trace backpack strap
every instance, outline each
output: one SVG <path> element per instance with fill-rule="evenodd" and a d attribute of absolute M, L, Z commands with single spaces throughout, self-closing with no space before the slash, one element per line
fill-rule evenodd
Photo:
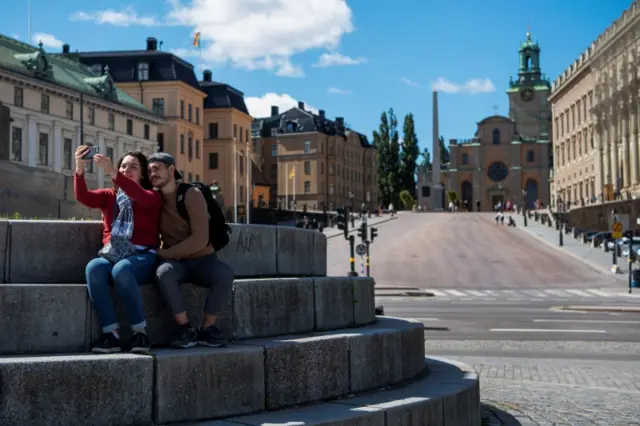
<path fill-rule="evenodd" d="M 185 202 L 186 193 L 191 187 L 191 185 L 186 183 L 179 183 L 177 191 L 177 210 L 179 214 L 185 221 L 189 221 L 189 217 Z"/>

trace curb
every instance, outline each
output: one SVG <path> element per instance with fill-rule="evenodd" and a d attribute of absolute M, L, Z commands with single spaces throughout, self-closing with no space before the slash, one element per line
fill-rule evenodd
<path fill-rule="evenodd" d="M 374 227 L 381 224 L 388 222 L 392 220 L 395 220 L 399 217 L 397 216 L 393 218 L 390 218 L 377 222 L 374 224 L 368 224 L 368 227 Z M 341 232 L 336 234 L 328 236 L 327 235 L 327 239 L 345 235 Z M 350 228 L 349 233 L 350 234 L 356 231 L 358 229 L 356 228 Z"/>
<path fill-rule="evenodd" d="M 431 297 L 435 297 L 435 294 L 430 292 L 418 291 L 406 291 L 402 292 L 399 292 L 379 294 L 375 294 L 376 297 Z"/>
<path fill-rule="evenodd" d="M 626 313 L 640 313 L 640 307 L 626 306 L 582 306 L 569 305 L 563 306 L 552 307 L 551 310 L 569 311 L 592 312 L 603 312 Z"/>

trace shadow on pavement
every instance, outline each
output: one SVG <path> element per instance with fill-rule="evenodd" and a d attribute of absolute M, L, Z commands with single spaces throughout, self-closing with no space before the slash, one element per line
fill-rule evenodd
<path fill-rule="evenodd" d="M 522 424 L 514 417 L 506 411 L 493 405 L 489 404 L 481 403 L 482 417 L 482 426 L 521 426 Z"/>

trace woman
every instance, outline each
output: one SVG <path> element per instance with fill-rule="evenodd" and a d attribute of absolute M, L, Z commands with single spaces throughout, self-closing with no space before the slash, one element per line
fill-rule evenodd
<path fill-rule="evenodd" d="M 74 179 L 74 189 L 76 200 L 89 208 L 98 208 L 102 211 L 103 225 L 103 247 L 99 252 L 99 256 L 89 262 L 86 268 L 86 281 L 90 297 L 97 312 L 103 335 L 91 351 L 98 353 L 110 353 L 122 351 L 115 306 L 110 287 L 111 283 L 129 318 L 133 332 L 128 346 L 134 353 L 149 353 L 150 344 L 145 332 L 146 324 L 139 285 L 152 276 L 156 265 L 155 249 L 158 245 L 159 222 L 162 205 L 161 195 L 153 190 L 148 176 L 147 159 L 140 151 L 127 152 L 119 161 L 116 169 L 108 156 L 94 154 L 93 162 L 113 179 L 114 188 L 88 190 L 84 175 L 85 164 L 90 160 L 84 158 L 89 152 L 89 146 L 79 146 L 75 152 L 76 168 Z"/>

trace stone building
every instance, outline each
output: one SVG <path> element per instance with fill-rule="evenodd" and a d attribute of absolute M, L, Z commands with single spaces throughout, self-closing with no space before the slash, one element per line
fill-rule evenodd
<path fill-rule="evenodd" d="M 554 200 L 563 200 L 566 207 L 579 207 L 587 204 L 637 196 L 640 192 L 638 132 L 639 121 L 638 94 L 640 87 L 638 68 L 640 64 L 640 3 L 636 1 L 596 39 L 586 51 L 563 72 L 553 85 L 550 99 L 553 104 L 554 116 L 554 148 L 559 159 L 556 163 L 552 187 Z"/>
<path fill-rule="evenodd" d="M 97 145 L 100 151 L 115 160 L 127 151 L 136 149 L 150 155 L 158 149 L 157 134 L 163 119 L 115 86 L 110 70 L 105 67 L 99 74 L 75 60 L 46 52 L 41 45 L 36 47 L 0 35 L 0 102 L 10 109 L 10 124 L 3 128 L 10 135 L 0 139 L 11 145 L 0 149 L 0 215 L 17 213 L 24 216 L 61 217 L 85 216 L 88 212 L 74 203 L 72 180 L 75 148 L 80 144 Z M 107 184 L 102 169 L 95 169 L 91 163 L 87 171 L 87 181 L 91 187 L 103 187 Z"/>
<path fill-rule="evenodd" d="M 499 202 L 510 201 L 520 206 L 524 202 L 532 209 L 538 199 L 546 205 L 549 201 L 549 189 L 548 182 L 552 159 L 550 137 L 551 107 L 547 100 L 551 85 L 541 72 L 540 59 L 540 48 L 528 32 L 519 50 L 519 67 L 517 79 L 510 81 L 507 93 L 509 97 L 509 117 L 494 115 L 477 122 L 477 130 L 473 138 L 449 140 L 450 163 L 442 166 L 441 174 L 447 191 L 456 193 L 457 199 L 476 210 L 476 202 L 480 201 L 481 210 L 490 210 Z"/>
<path fill-rule="evenodd" d="M 272 106 L 271 117 L 254 119 L 253 132 L 256 143 L 256 152 L 260 152 L 260 165 L 265 179 L 272 188 L 271 200 L 272 206 L 291 209 L 334 210 L 341 205 L 348 205 L 360 209 L 363 203 L 368 209 L 377 205 L 375 161 L 375 150 L 368 140 L 366 136 L 349 128 L 342 117 L 331 120 L 327 118 L 323 109 L 316 114 L 306 109 L 303 102 L 299 102 L 298 106 L 280 114 L 278 106 Z"/>

